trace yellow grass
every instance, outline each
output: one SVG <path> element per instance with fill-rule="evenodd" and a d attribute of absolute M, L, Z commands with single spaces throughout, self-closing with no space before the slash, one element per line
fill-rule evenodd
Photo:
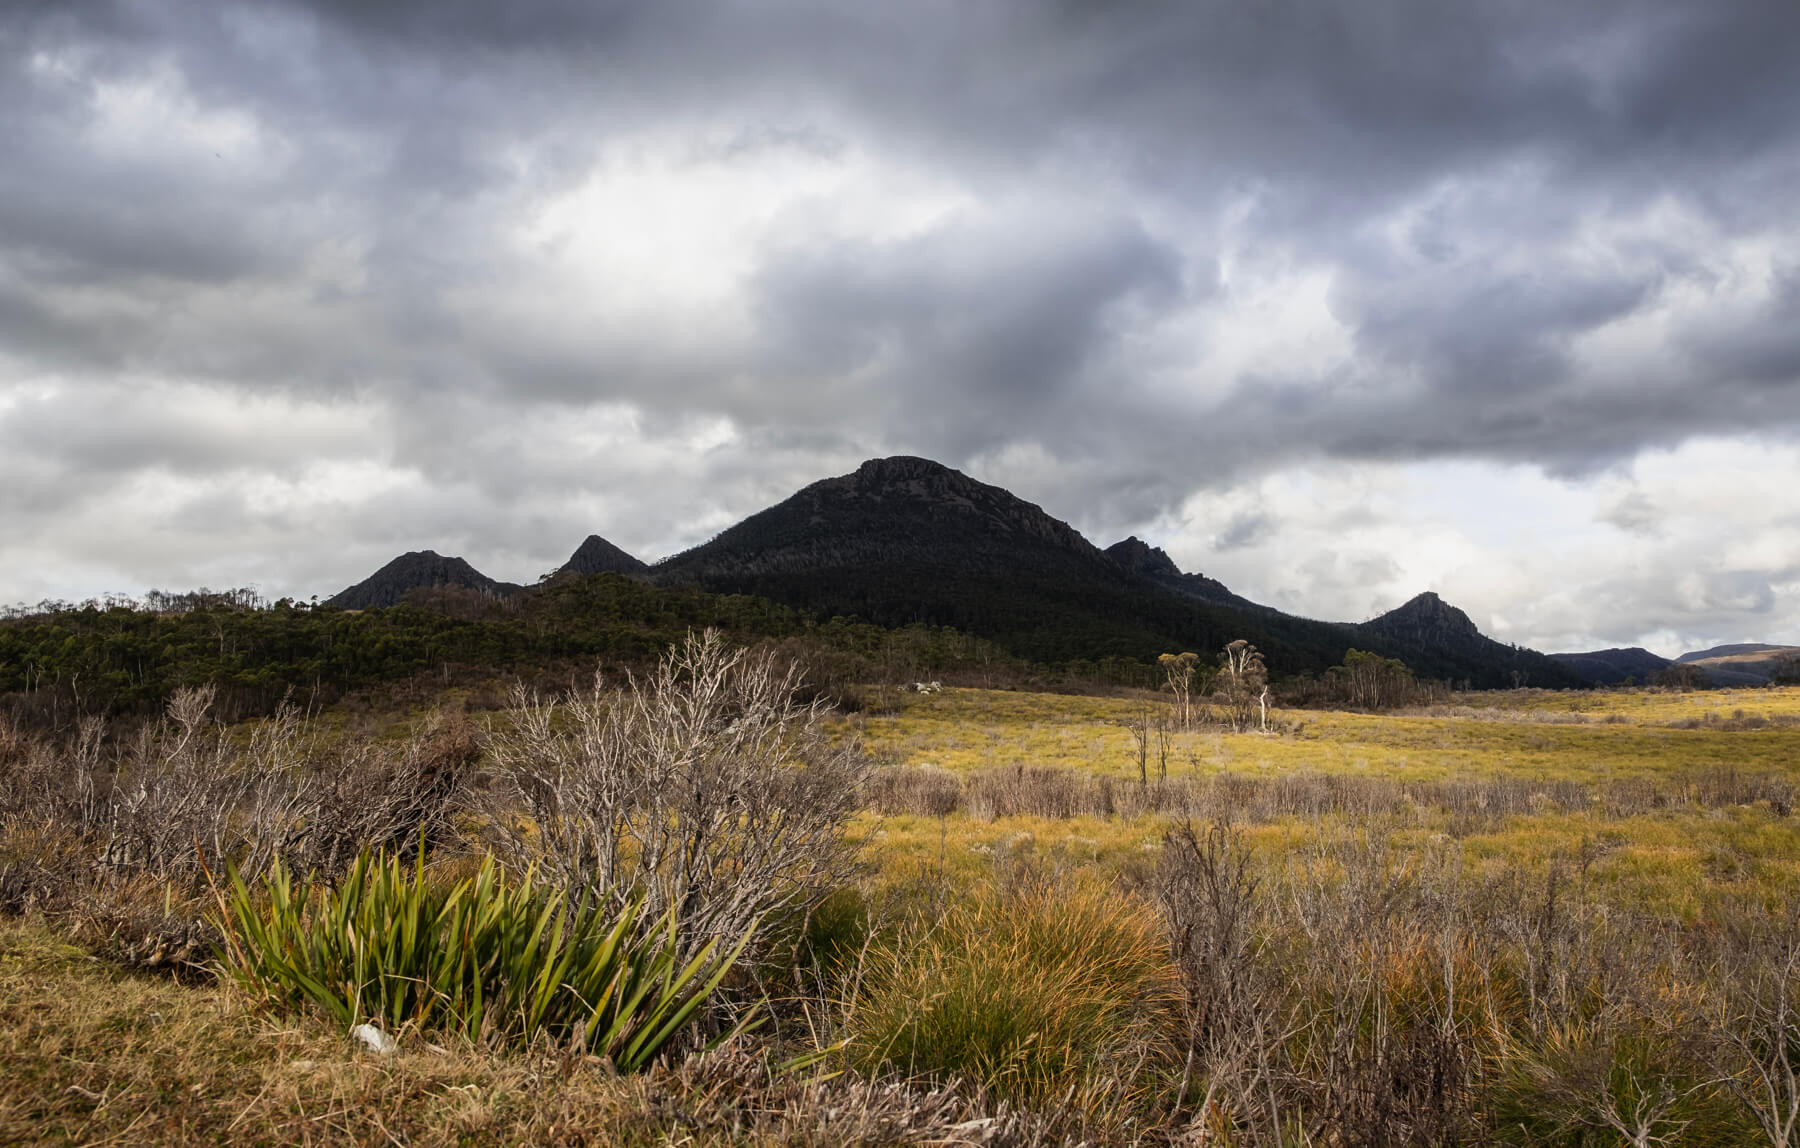
<path fill-rule="evenodd" d="M 1577 783 L 1599 791 L 1618 781 L 1649 781 L 1665 787 L 1717 769 L 1800 780 L 1800 688 L 1688 693 L 1629 691 L 1473 695 L 1428 711 L 1387 715 L 1285 710 L 1274 715 L 1279 734 L 1235 734 L 1214 727 L 1169 735 L 1169 777 L 1230 773 L 1254 778 L 1317 772 L 1414 781 L 1508 778 Z M 1800 888 L 1800 820 L 1760 805 L 1713 809 L 1678 806 L 1622 817 L 1603 810 L 1565 812 L 1547 797 L 1536 813 L 1470 828 L 1440 810 L 1422 809 L 1374 823 L 1346 816 L 1291 818 L 1243 828 L 1258 852 L 1277 861 L 1346 835 L 1373 832 L 1401 852 L 1452 854 L 1466 870 L 1496 874 L 1507 868 L 1541 872 L 1554 863 L 1580 879 L 1587 894 L 1639 911 L 1693 920 L 1708 900 L 1727 898 L 1775 906 Z M 1134 740 L 1122 725 L 1160 699 L 1080 697 L 959 689 L 907 698 L 899 714 L 847 719 L 845 732 L 858 734 L 878 760 L 894 765 L 933 765 L 965 774 L 990 767 L 1047 766 L 1136 780 L 1138 767 Z M 962 889 L 990 878 L 998 866 L 1023 859 L 1062 870 L 1086 867 L 1141 878 L 1153 863 L 1169 819 L 1160 816 L 974 819 L 960 813 L 945 818 L 865 815 L 855 830 L 871 866 L 888 882 L 938 881 Z M 1670 728 L 1674 723 L 1715 714 L 1720 727 Z M 1757 716 L 1779 723 L 1764 729 L 1721 728 Z"/>
<path fill-rule="evenodd" d="M 1767 690 L 1673 693 L 1620 691 L 1591 693 L 1532 691 L 1469 697 L 1468 702 L 1423 713 L 1373 715 L 1312 711 L 1276 711 L 1271 720 L 1278 733 L 1232 733 L 1213 727 L 1167 735 L 1169 776 L 1229 771 L 1254 775 L 1300 770 L 1356 773 L 1416 780 L 1507 776 L 1592 783 L 1631 778 L 1667 779 L 1698 768 L 1800 774 L 1800 687 Z M 1007 765 L 1051 766 L 1124 777 L 1138 776 L 1137 746 L 1124 725 L 1148 705 L 1165 714 L 1164 698 L 1092 698 L 965 689 L 907 698 L 899 714 L 845 718 L 844 731 L 856 733 L 879 760 L 897 764 L 934 765 L 960 772 Z M 1670 728 L 1670 723 L 1708 718 L 1724 723 L 1759 717 L 1782 723 L 1766 729 Z M 1153 747 L 1149 769 L 1155 774 L 1159 755 Z"/>

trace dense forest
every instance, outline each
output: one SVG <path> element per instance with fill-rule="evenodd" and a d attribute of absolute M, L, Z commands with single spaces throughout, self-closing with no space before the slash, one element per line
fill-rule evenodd
<path fill-rule="evenodd" d="M 613 574 L 563 578 L 512 599 L 497 599 L 454 589 L 418 590 L 401 606 L 359 611 L 281 601 L 268 605 L 247 594 L 152 595 L 148 601 L 60 604 L 0 621 L 0 693 L 15 711 L 134 713 L 158 710 L 179 686 L 215 682 L 224 708 L 236 714 L 267 712 L 286 698 L 322 704 L 371 686 L 429 677 L 441 684 L 466 684 L 504 676 L 542 677 L 591 670 L 596 663 L 621 669 L 647 664 L 690 630 L 717 628 L 742 641 L 808 638 L 823 648 L 867 655 L 893 642 L 877 628 L 844 621 L 817 623 L 796 610 L 753 597 L 711 594 L 691 587 L 657 588 Z M 956 638 L 920 629 L 910 644 L 926 662 L 952 656 L 937 648 Z"/>

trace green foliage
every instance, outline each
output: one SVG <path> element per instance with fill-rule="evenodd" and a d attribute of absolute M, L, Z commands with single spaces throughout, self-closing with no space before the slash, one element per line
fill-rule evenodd
<path fill-rule="evenodd" d="M 1141 1089 L 1135 1071 L 1162 1061 L 1175 990 L 1167 949 L 1153 916 L 1111 890 L 1095 885 L 1033 888 L 1007 896 L 984 894 L 951 909 L 936 924 L 912 928 L 893 945 L 871 952 L 863 995 L 854 1014 L 850 1053 L 860 1066 L 974 1081 L 1005 1098 L 1028 1104 L 1063 1101 L 1072 1089 L 1086 1102 L 1128 1103 Z"/>
<path fill-rule="evenodd" d="M 0 696 L 10 695 L 16 708 L 73 712 L 156 713 L 181 686 L 214 685 L 226 719 L 270 713 L 290 694 L 302 704 L 327 703 L 351 691 L 431 673 L 434 684 L 592 667 L 596 661 L 626 666 L 648 666 L 691 631 L 719 629 L 736 641 L 802 639 L 849 656 L 862 667 L 892 663 L 894 672 L 922 672 L 963 659 L 993 660 L 995 651 L 951 631 L 920 626 L 892 631 L 842 618 L 820 623 L 793 608 L 742 595 L 712 594 L 693 587 L 658 587 L 613 574 L 561 578 L 506 600 L 447 590 L 415 593 L 418 604 L 354 611 L 281 602 L 265 608 L 233 596 L 160 596 L 157 601 L 199 602 L 194 608 L 155 610 L 93 603 L 0 621 Z"/>
<path fill-rule="evenodd" d="M 635 1071 L 654 1061 L 710 998 L 749 940 L 748 933 L 727 950 L 714 939 L 684 966 L 677 963 L 678 939 L 673 915 L 646 928 L 635 904 L 614 916 L 586 898 L 575 904 L 527 876 L 513 884 L 488 859 L 475 876 L 447 886 L 428 880 L 421 857 L 413 866 L 364 853 L 336 889 L 299 884 L 277 863 L 256 895 L 233 871 L 218 923 L 227 937 L 223 960 L 234 980 L 253 997 L 281 1009 L 312 1004 L 346 1028 L 368 1019 L 393 1033 L 405 1026 L 453 1031 L 475 1041 L 524 1044 L 542 1036 L 610 1058 L 621 1071 Z"/>

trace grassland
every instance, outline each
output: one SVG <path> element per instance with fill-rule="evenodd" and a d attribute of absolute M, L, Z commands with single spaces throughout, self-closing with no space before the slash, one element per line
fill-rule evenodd
<path fill-rule="evenodd" d="M 1321 771 L 1358 772 L 1398 779 L 1505 777 L 1592 782 L 1631 777 L 1672 778 L 1706 767 L 1778 771 L 1793 768 L 1800 745 L 1800 687 L 1765 690 L 1680 693 L 1633 691 L 1467 695 L 1459 704 L 1381 715 L 1315 711 L 1274 711 L 1271 734 L 1233 733 L 1213 727 L 1167 735 L 1169 773 Z M 846 723 L 880 761 L 964 771 L 1010 765 L 1050 766 L 1121 777 L 1137 776 L 1137 751 L 1128 727 L 1148 708 L 1162 708 L 1156 697 L 1083 697 L 966 689 L 900 696 L 895 713 L 850 718 Z"/>
<path fill-rule="evenodd" d="M 1394 715 L 1277 710 L 1269 732 L 1233 733 L 1218 727 L 1166 732 L 1164 760 L 1154 731 L 1147 765 L 1154 782 L 1162 759 L 1174 782 L 1316 783 L 1333 778 L 1401 788 L 1391 807 L 1372 823 L 1368 811 L 1263 813 L 1248 803 L 1223 810 L 1271 860 L 1309 845 L 1377 830 L 1395 848 L 1442 851 L 1451 845 L 1473 870 L 1576 863 L 1593 882 L 1639 907 L 1692 920 L 1707 899 L 1721 895 L 1779 903 L 1800 888 L 1800 820 L 1771 808 L 1767 800 L 1698 802 L 1689 798 L 1708 779 L 1767 780 L 1800 787 L 1800 688 L 1752 691 L 1555 693 L 1536 691 L 1468 696 L 1456 704 Z M 940 768 L 965 778 L 1033 767 L 1115 779 L 1126 793 L 1138 782 L 1138 744 L 1127 727 L 1158 701 L 1147 697 L 1088 697 L 956 690 L 904 698 L 895 713 L 845 719 L 877 759 L 897 768 Z M 877 871 L 916 874 L 937 866 L 958 882 L 975 881 L 999 859 L 1027 854 L 1067 867 L 1091 864 L 1126 873 L 1155 857 L 1171 816 L 1154 812 L 1112 817 L 976 816 L 959 812 L 940 818 L 915 813 L 866 818 L 860 827 Z M 1406 797 L 1406 783 L 1524 784 L 1525 812 L 1475 818 Z M 1587 808 L 1567 809 L 1556 797 L 1595 796 Z M 1639 800 L 1607 803 L 1607 793 L 1635 794 Z"/>
<path fill-rule="evenodd" d="M 1733 1088 L 1781 1071 L 1755 1055 L 1800 1034 L 1767 1000 L 1799 1000 L 1800 688 L 1747 691 L 1481 694 L 1398 714 L 1276 710 L 1268 732 L 1172 727 L 1166 700 L 1147 693 L 1097 697 L 965 689 L 893 697 L 885 708 L 829 718 L 820 733 L 836 752 L 858 744 L 875 763 L 868 806 L 845 827 L 861 872 L 795 945 L 796 968 L 760 967 L 748 982 L 782 1001 L 757 1040 L 636 1077 L 614 1077 L 585 1057 L 546 1048 L 505 1054 L 415 1033 L 395 1059 L 356 1053 L 321 1019 L 259 1014 L 225 986 L 130 971 L 70 940 L 69 914 L 0 918 L 0 1141 L 729 1144 L 1105 1141 L 1258 1144 L 1778 1142 Z M 427 737 L 431 725 L 418 714 L 321 723 L 326 739 Z M 1094 921 L 1073 940 L 1059 933 L 1058 906 L 1077 906 Z M 1109 925 L 1127 921 L 1120 946 L 1070 954 Z M 826 1058 L 800 1076 L 775 1070 L 777 1060 L 820 1052 Z M 488 743 L 516 719 L 482 713 Z M 1007 1027 L 1024 1014 L 1047 1016 L 1036 1034 Z M 1187 861 L 1170 860 L 1191 823 Z M 1224 939 L 1197 957 L 1195 937 Z"/>

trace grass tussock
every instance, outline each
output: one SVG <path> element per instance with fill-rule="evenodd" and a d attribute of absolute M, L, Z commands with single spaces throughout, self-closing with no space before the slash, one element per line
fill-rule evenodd
<path fill-rule="evenodd" d="M 1176 985 L 1164 934 L 1152 911 L 1100 883 L 1032 881 L 1010 891 L 988 891 L 951 906 L 938 920 L 917 922 L 871 955 L 851 1014 L 848 1050 L 853 1063 L 867 1072 L 889 1071 L 938 1081 L 969 1080 L 992 1094 L 1026 1106 L 1071 1108 L 1108 1123 L 1142 1108 L 1151 1079 L 1168 1067 Z"/>
<path fill-rule="evenodd" d="M 489 859 L 474 876 L 449 885 L 428 878 L 422 854 L 409 867 L 395 857 L 364 853 L 335 887 L 296 883 L 278 863 L 254 893 L 235 872 L 223 901 L 227 970 L 253 998 L 276 1009 L 310 1005 L 346 1029 L 368 1020 L 389 1033 L 446 1031 L 474 1044 L 529 1044 L 540 1039 L 605 1058 L 620 1071 L 638 1071 L 666 1053 L 709 999 L 751 937 L 748 932 L 727 949 L 711 939 L 690 959 L 682 962 L 675 918 L 640 924 L 638 903 L 615 912 L 586 895 L 575 901 L 535 883 L 529 874 L 514 883 Z"/>

